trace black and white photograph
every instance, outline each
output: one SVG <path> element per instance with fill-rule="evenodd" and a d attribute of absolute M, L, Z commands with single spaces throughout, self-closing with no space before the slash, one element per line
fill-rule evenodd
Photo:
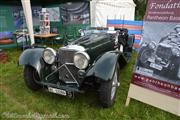
<path fill-rule="evenodd" d="M 143 40 L 144 40 L 139 51 L 137 63 L 136 72 L 139 73 L 152 77 L 157 78 L 160 80 L 166 81 L 180 85 L 180 24 L 175 23 L 151 22 L 145 22 L 144 25 L 144 31 Z"/>

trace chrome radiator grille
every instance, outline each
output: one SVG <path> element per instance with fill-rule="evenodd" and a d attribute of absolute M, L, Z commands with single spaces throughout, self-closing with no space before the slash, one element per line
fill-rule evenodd
<path fill-rule="evenodd" d="M 172 55 L 172 53 L 171 48 L 167 47 L 166 47 L 159 45 L 156 52 L 156 55 L 161 58 L 165 60 L 168 60 Z"/>
<path fill-rule="evenodd" d="M 74 55 L 76 52 L 75 50 L 61 49 L 59 49 L 59 63 L 60 61 L 61 65 L 67 63 L 73 63 L 73 59 Z"/>
<path fill-rule="evenodd" d="M 64 65 L 59 71 L 59 79 L 65 82 L 66 83 L 79 83 L 80 82 L 78 78 L 78 74 L 77 73 L 79 69 L 77 68 L 73 65 Z"/>
<path fill-rule="evenodd" d="M 74 62 L 73 61 L 74 54 L 78 51 L 66 49 L 59 49 L 59 60 L 58 60 L 60 64 L 59 63 L 59 67 L 62 66 L 63 66 L 59 71 L 59 79 L 65 82 L 66 83 L 79 83 L 77 73 L 79 69 L 77 68 L 72 64 L 70 64 Z"/>

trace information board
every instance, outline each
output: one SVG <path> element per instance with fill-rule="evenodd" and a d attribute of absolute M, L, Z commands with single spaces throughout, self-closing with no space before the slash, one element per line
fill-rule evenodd
<path fill-rule="evenodd" d="M 132 82 L 137 85 L 139 85 L 159 92 L 178 98 L 180 98 L 180 11 L 180 1 L 178 0 L 149 0 L 149 1 L 146 13 L 144 20 L 144 27 L 143 32 L 144 30 L 143 39 L 144 43 L 141 46 L 141 48 L 138 55 L 137 62 L 133 76 Z"/>

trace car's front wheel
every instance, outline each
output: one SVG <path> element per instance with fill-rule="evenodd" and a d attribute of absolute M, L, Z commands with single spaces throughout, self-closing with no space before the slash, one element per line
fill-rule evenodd
<path fill-rule="evenodd" d="M 148 48 L 149 47 L 142 47 L 138 54 L 138 59 L 137 66 L 148 68 L 149 68 L 149 64 L 150 64 L 148 61 L 148 57 L 149 59 L 152 55 L 154 51 L 153 50 Z"/>
<path fill-rule="evenodd" d="M 26 65 L 24 69 L 24 79 L 27 86 L 29 88 L 32 90 L 36 91 L 42 88 L 42 86 L 36 83 L 38 82 L 35 81 L 39 81 L 39 77 L 37 71 L 32 67 L 28 65 Z"/>
<path fill-rule="evenodd" d="M 109 80 L 111 81 L 101 83 L 99 91 L 99 96 L 101 105 L 106 108 L 109 107 L 110 107 L 114 104 L 116 96 L 117 89 L 119 82 L 119 68 L 117 65 L 117 67 L 112 78 L 112 80 Z"/>

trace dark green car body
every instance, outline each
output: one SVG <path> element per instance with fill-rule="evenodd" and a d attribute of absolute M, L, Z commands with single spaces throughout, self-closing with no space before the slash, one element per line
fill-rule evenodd
<path fill-rule="evenodd" d="M 19 59 L 19 65 L 30 66 L 37 72 L 39 79 L 35 82 L 40 85 L 46 87 L 51 87 L 64 90 L 70 92 L 84 92 L 87 87 L 83 86 L 90 86 L 94 89 L 98 89 L 98 85 L 102 83 L 102 82 L 106 82 L 110 81 L 113 77 L 115 69 L 116 69 L 117 65 L 121 68 L 127 63 L 131 56 L 133 42 L 134 42 L 134 35 L 128 35 L 124 38 L 125 43 L 122 42 L 121 39 L 122 36 L 117 37 L 116 34 L 102 33 L 96 33 L 94 34 L 89 34 L 79 38 L 68 45 L 60 48 L 56 52 L 56 61 L 52 64 L 48 64 L 44 61 L 43 57 L 43 52 L 46 48 L 33 47 L 25 50 L 21 55 Z M 73 62 L 73 58 L 75 53 L 82 50 L 79 48 L 83 48 L 83 52 L 86 52 L 90 58 L 89 63 L 87 68 L 81 70 L 75 66 Z M 120 51 L 120 45 L 123 46 L 123 51 Z"/>

